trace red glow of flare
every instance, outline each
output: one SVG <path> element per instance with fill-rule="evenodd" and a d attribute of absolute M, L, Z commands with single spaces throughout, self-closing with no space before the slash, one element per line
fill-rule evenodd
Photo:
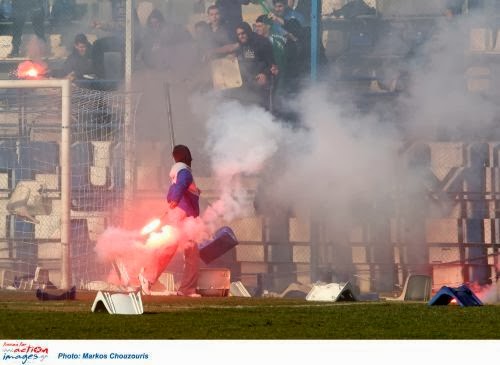
<path fill-rule="evenodd" d="M 450 304 L 455 304 L 456 306 L 457 302 L 456 298 L 452 298 L 450 302 Z"/>
<path fill-rule="evenodd" d="M 17 68 L 17 77 L 21 79 L 41 79 L 46 72 L 46 69 L 45 65 L 34 62 L 28 60 L 20 63 Z"/>
<path fill-rule="evenodd" d="M 153 232 L 160 226 L 161 222 L 162 221 L 158 218 L 155 219 L 144 226 L 140 232 L 142 236 L 148 235 Z"/>

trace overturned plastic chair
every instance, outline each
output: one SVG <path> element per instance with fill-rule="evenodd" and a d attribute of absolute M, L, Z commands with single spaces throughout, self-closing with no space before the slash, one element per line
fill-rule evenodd
<path fill-rule="evenodd" d="M 97 294 L 91 309 L 94 312 L 99 312 L 103 313 L 132 315 L 143 314 L 144 311 L 140 292 L 132 293 L 134 292 L 126 293 L 112 293 L 99 291 Z"/>
<path fill-rule="evenodd" d="M 397 297 L 393 298 L 389 297 L 385 297 L 384 300 L 395 301 L 428 301 L 430 298 L 432 284 L 432 280 L 429 275 L 415 274 L 410 274 L 407 278 L 404 285 L 402 293 Z"/>
<path fill-rule="evenodd" d="M 240 297 L 251 297 L 251 295 L 241 281 L 237 281 L 235 282 L 231 282 L 230 285 L 229 295 L 231 296 Z"/>
<path fill-rule="evenodd" d="M 29 289 L 39 289 L 37 288 L 45 289 L 50 282 L 49 277 L 49 270 L 37 266 L 33 279 L 30 280 L 28 284 L 29 285 Z"/>
<path fill-rule="evenodd" d="M 353 288 L 349 282 L 345 282 L 343 283 L 331 283 L 327 284 L 323 283 L 317 283 L 313 285 L 310 291 L 305 298 L 307 302 L 308 301 L 325 301 L 329 302 L 344 301 L 357 301 L 357 297 L 354 292 Z"/>
<path fill-rule="evenodd" d="M 291 283 L 280 295 L 280 297 L 285 298 L 302 298 L 302 299 L 306 298 L 308 294 L 311 290 L 313 286 L 308 284 L 304 284 L 297 282 L 293 283 Z"/>
<path fill-rule="evenodd" d="M 473 293 L 471 289 L 464 284 L 456 288 L 445 286 L 442 287 L 430 301 L 428 304 L 431 306 L 436 305 L 447 305 L 454 301 L 454 302 L 462 307 L 473 306 L 482 306 L 483 304 L 479 298 Z"/>

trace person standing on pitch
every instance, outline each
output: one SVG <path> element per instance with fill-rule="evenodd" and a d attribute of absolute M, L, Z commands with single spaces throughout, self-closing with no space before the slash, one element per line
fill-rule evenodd
<path fill-rule="evenodd" d="M 177 145 L 173 148 L 172 155 L 175 162 L 170 171 L 170 177 L 172 182 L 167 193 L 167 202 L 171 210 L 175 210 L 177 216 L 180 215 L 180 220 L 190 217 L 198 217 L 200 212 L 199 203 L 200 190 L 196 186 L 191 170 L 192 157 L 189 148 L 184 145 Z M 197 281 L 198 281 L 200 260 L 198 246 L 196 242 L 193 241 L 183 242 L 184 258 L 184 269 L 181 283 L 177 292 L 177 295 L 193 297 L 199 297 L 200 295 L 196 293 Z M 142 290 L 145 294 L 149 294 L 151 283 L 140 273 L 139 278 Z"/>

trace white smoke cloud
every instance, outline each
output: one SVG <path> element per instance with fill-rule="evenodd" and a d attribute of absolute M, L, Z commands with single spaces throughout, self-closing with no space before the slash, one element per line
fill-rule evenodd
<path fill-rule="evenodd" d="M 470 52 L 471 43 L 480 42 L 484 31 L 486 48 L 488 35 L 487 20 L 484 15 L 474 14 L 468 16 L 458 17 L 451 20 L 440 19 L 430 38 L 417 53 L 410 70 L 411 81 L 407 95 L 402 102 L 408 108 L 407 121 L 408 126 L 414 135 L 428 137 L 433 137 L 438 133 L 445 132 L 444 136 L 448 138 L 462 138 L 465 132 L 477 131 L 478 135 L 491 128 L 497 111 L 496 103 L 481 93 L 469 90 L 468 83 L 482 79 L 486 81 L 490 76 L 473 76 L 479 71 L 494 72 L 488 65 L 481 61 L 477 53 Z"/>
<path fill-rule="evenodd" d="M 300 101 L 301 116 L 306 129 L 294 131 L 293 142 L 286 145 L 290 158 L 287 162 L 287 168 L 281 177 L 280 188 L 273 193 L 284 199 L 292 197 L 298 206 L 308 206 L 313 210 L 321 209 L 323 214 L 334 213 L 338 208 L 339 203 L 348 201 L 355 195 L 378 192 L 390 189 L 390 181 L 394 166 L 394 153 L 396 146 L 392 128 L 381 125 L 373 116 L 349 115 L 343 114 L 343 108 L 328 97 L 328 89 L 323 86 L 318 86 L 306 91 Z"/>
<path fill-rule="evenodd" d="M 244 106 L 236 101 L 229 101 L 220 104 L 213 115 L 208 119 L 207 126 L 208 133 L 206 147 L 211 153 L 213 171 L 217 177 L 233 176 L 240 174 L 248 176 L 260 172 L 268 159 L 276 153 L 281 137 L 280 126 L 274 122 L 271 114 L 256 105 Z"/>
<path fill-rule="evenodd" d="M 270 206 L 276 203 L 302 212 L 321 209 L 324 214 L 333 214 L 339 207 L 339 201 L 347 204 L 354 195 L 376 193 L 382 189 L 386 192 L 390 189 L 394 166 L 394 155 L 397 145 L 392 128 L 382 127 L 375 118 L 358 115 L 344 116 L 342 107 L 330 101 L 326 87 L 318 86 L 306 91 L 297 102 L 304 125 L 300 128 L 292 128 L 288 122 L 275 120 L 272 114 L 257 106 L 245 106 L 235 101 L 222 102 L 212 109 L 206 125 L 208 136 L 205 148 L 211 159 L 214 176 L 221 191 L 220 206 L 227 221 L 249 214 L 248 189 L 241 183 L 240 176 L 266 175 L 258 190 L 266 196 L 266 204 Z M 372 170 L 377 165 L 377 172 Z"/>
<path fill-rule="evenodd" d="M 206 126 L 207 136 L 205 147 L 211 160 L 213 175 L 216 180 L 220 195 L 219 201 L 214 204 L 217 208 L 218 214 L 223 216 L 226 221 L 230 221 L 236 218 L 247 215 L 252 213 L 250 197 L 241 180 L 244 177 L 254 176 L 261 173 L 269 159 L 275 155 L 283 139 L 283 130 L 270 113 L 255 105 L 245 106 L 236 101 L 223 101 L 217 105 L 208 119 Z"/>

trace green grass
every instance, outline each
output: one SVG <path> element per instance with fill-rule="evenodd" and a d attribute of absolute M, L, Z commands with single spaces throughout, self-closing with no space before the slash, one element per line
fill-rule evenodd
<path fill-rule="evenodd" d="M 76 301 L 40 302 L 33 298 L 33 293 L 6 295 L 0 292 L 0 338 L 19 339 L 500 339 L 500 306 L 494 305 L 464 308 L 454 306 L 430 307 L 423 303 L 388 303 L 384 302 L 370 303 L 312 303 L 302 300 L 267 298 L 202 298 L 196 299 L 171 297 L 155 298 L 147 297 L 143 299 L 145 311 L 143 315 L 132 316 L 114 315 L 89 312 L 95 293 L 80 293 Z"/>

